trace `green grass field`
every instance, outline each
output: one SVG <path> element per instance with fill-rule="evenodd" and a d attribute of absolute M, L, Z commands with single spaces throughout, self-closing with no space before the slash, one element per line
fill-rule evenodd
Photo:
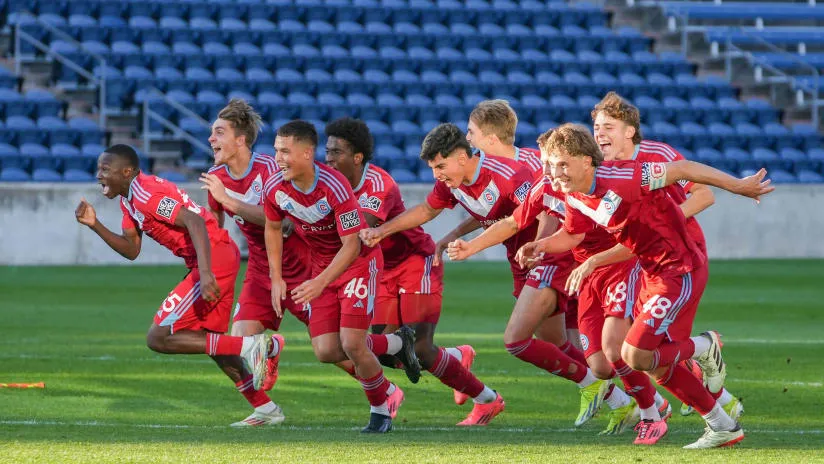
<path fill-rule="evenodd" d="M 407 394 L 392 434 L 366 437 L 357 432 L 368 419 L 368 405 L 359 385 L 334 367 L 315 363 L 307 335 L 292 317 L 283 329 L 288 341 L 273 399 L 282 406 L 288 419 L 282 426 L 235 431 L 227 425 L 245 417 L 251 409 L 206 356 L 158 356 L 145 347 L 144 336 L 157 306 L 186 270 L 181 267 L 54 267 L 0 268 L 1 313 L 4 327 L 0 341 L 0 382 L 46 382 L 46 390 L 0 389 L 0 462 L 412 462 L 667 462 L 824 462 L 824 308 L 821 278 L 824 274 L 823 261 L 733 261 L 712 263 L 711 280 L 694 329 L 699 332 L 713 327 L 724 334 L 729 390 L 743 398 L 746 410 L 743 422 L 748 437 L 735 449 L 689 452 L 680 448 L 700 436 L 703 424 L 697 416 L 682 417 L 677 414 L 671 419 L 669 435 L 653 448 L 632 447 L 633 432 L 617 437 L 597 437 L 607 420 L 604 413 L 579 430 L 572 429 L 579 399 L 576 386 L 551 376 L 505 353 L 501 336 L 512 305 L 508 266 L 490 263 L 448 264 L 444 312 L 436 339 L 441 345 L 472 344 L 479 353 L 473 370 L 486 383 L 503 394 L 508 408 L 486 428 L 460 429 L 453 425 L 466 416 L 471 405 L 455 406 L 451 392 L 429 375 L 413 386 L 400 371 L 387 372 Z"/>

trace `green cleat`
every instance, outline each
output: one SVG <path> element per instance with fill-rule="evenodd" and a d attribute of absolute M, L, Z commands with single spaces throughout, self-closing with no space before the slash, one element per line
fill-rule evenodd
<path fill-rule="evenodd" d="M 578 416 L 575 421 L 575 426 L 579 427 L 594 417 L 602 405 L 604 398 L 612 381 L 608 380 L 598 380 L 590 385 L 580 389 L 581 398 L 580 405 L 580 411 Z"/>
<path fill-rule="evenodd" d="M 740 417 L 744 412 L 743 404 L 738 397 L 733 396 L 733 399 L 728 403 L 722 407 L 725 411 L 734 421 L 738 422 Z"/>
<path fill-rule="evenodd" d="M 634 398 L 625 406 L 614 409 L 610 412 L 610 420 L 606 429 L 600 432 L 599 435 L 619 435 L 629 428 L 635 425 L 640 420 L 640 411 Z"/>

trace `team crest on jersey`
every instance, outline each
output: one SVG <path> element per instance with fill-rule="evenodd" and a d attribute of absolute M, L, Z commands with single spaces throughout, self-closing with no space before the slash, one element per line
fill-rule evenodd
<path fill-rule="evenodd" d="M 359 215 L 357 210 L 353 210 L 348 212 L 342 213 L 339 217 L 342 229 L 347 230 L 357 227 L 361 224 Z"/>
<path fill-rule="evenodd" d="M 156 213 L 160 216 L 170 219 L 174 210 L 178 203 L 177 201 L 171 198 L 167 197 L 163 197 L 158 204 L 156 211 Z"/>
<path fill-rule="evenodd" d="M 451 189 L 453 196 L 469 210 L 479 216 L 488 216 L 492 208 L 496 203 L 500 196 L 500 192 L 494 181 L 490 181 L 486 188 L 480 194 L 479 198 L 473 198 L 461 189 Z"/>
<path fill-rule="evenodd" d="M 589 345 L 589 341 L 587 336 L 583 334 L 579 334 L 581 345 L 584 351 L 588 350 Z"/>
<path fill-rule="evenodd" d="M 523 203 L 530 190 L 532 185 L 531 182 L 528 181 L 523 184 L 517 189 L 515 190 L 514 195 L 518 198 L 519 202 Z"/>
<path fill-rule="evenodd" d="M 275 195 L 275 203 L 282 209 L 288 213 L 305 222 L 310 224 L 314 224 L 321 220 L 331 212 L 331 208 L 325 197 L 310 206 L 304 206 L 291 197 L 285 191 L 278 190 Z"/>
<path fill-rule="evenodd" d="M 621 202 L 621 197 L 609 190 L 602 199 L 602 205 L 604 210 L 607 215 L 611 216 L 614 214 Z"/>
<path fill-rule="evenodd" d="M 227 188 L 226 191 L 227 195 L 246 204 L 257 205 L 261 203 L 261 195 L 263 187 L 262 176 L 258 174 L 245 193 L 236 192 Z"/>
<path fill-rule="evenodd" d="M 363 193 L 359 198 L 359 204 L 362 208 L 370 210 L 376 212 L 380 209 L 382 202 L 378 197 L 374 196 L 370 196 L 366 193 Z"/>

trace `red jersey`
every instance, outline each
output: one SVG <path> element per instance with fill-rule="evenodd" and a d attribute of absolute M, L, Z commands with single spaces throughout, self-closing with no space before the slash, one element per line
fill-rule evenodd
<path fill-rule="evenodd" d="M 214 243 L 230 239 L 226 230 L 220 228 L 214 216 L 205 209 L 191 200 L 187 194 L 173 183 L 152 175 L 148 175 L 141 172 L 131 182 L 128 197 L 121 197 L 121 209 L 123 213 L 122 226 L 123 230 L 138 228 L 154 240 L 171 251 L 174 255 L 183 258 L 187 267 L 191 269 L 197 267 L 197 255 L 193 244 L 186 228 L 174 224 L 180 209 L 184 207 L 203 218 L 210 241 Z"/>
<path fill-rule="evenodd" d="M 537 182 L 539 178 L 543 176 L 543 166 L 540 158 L 541 156 L 539 150 L 534 148 L 523 148 L 515 147 L 515 156 L 514 160 L 524 165 L 529 169 L 533 176 L 533 180 Z"/>
<path fill-rule="evenodd" d="M 406 210 L 403 201 L 398 185 L 390 175 L 380 167 L 367 163 L 364 167 L 363 175 L 359 185 L 355 187 L 354 193 L 363 212 L 376 217 L 379 225 L 401 214 Z M 387 237 L 380 242 L 384 259 L 384 269 L 389 270 L 393 269 L 412 255 L 431 256 L 435 251 L 435 244 L 431 237 L 420 226 Z"/>
<path fill-rule="evenodd" d="M 278 168 L 273 157 L 265 154 L 252 153 L 249 165 L 245 173 L 238 178 L 233 177 L 226 165 L 211 167 L 208 172 L 218 177 L 224 185 L 228 196 L 247 204 L 254 205 L 263 205 L 263 186 L 265 182 Z M 264 238 L 264 227 L 247 221 L 215 200 L 209 192 L 208 202 L 211 209 L 219 214 L 224 212 L 235 222 L 248 243 L 248 271 L 268 277 L 269 269 Z"/>
<path fill-rule="evenodd" d="M 526 201 L 513 212 L 513 217 L 520 230 L 537 221 L 538 216 L 542 211 L 564 221 L 566 216 L 565 194 L 553 189 L 551 181 L 546 176 L 542 176 L 532 188 Z M 616 244 L 615 238 L 608 232 L 592 223 L 592 227 L 580 244 L 572 250 L 576 262 L 582 262 L 591 256 L 611 248 Z"/>
<path fill-rule="evenodd" d="M 264 208 L 267 218 L 274 221 L 280 221 L 285 217 L 289 217 L 295 225 L 295 231 L 311 248 L 314 269 L 321 269 L 327 267 L 342 246 L 341 237 L 356 233 L 367 227 L 362 213 L 358 206 L 351 188 L 345 177 L 334 169 L 315 162 L 315 181 L 308 191 L 303 192 L 290 181 L 284 181 L 282 173 L 278 172 L 271 176 L 264 186 Z M 360 256 L 366 256 L 371 252 L 371 248 L 362 245 Z"/>
<path fill-rule="evenodd" d="M 566 196 L 567 215 L 564 224 L 565 229 L 572 234 L 587 233 L 592 229 L 594 223 L 610 232 L 618 241 L 629 248 L 639 259 L 644 270 L 652 275 L 680 275 L 701 267 L 706 259 L 689 235 L 683 214 L 661 186 L 666 170 L 664 163 L 628 161 L 609 161 L 596 168 L 592 191 L 587 194 L 572 192 Z"/>
<path fill-rule="evenodd" d="M 426 201 L 434 209 L 452 208 L 460 203 L 485 229 L 503 219 L 512 215 L 513 211 L 525 200 L 532 186 L 532 174 L 525 166 L 511 159 L 485 155 L 482 151 L 479 155 L 478 167 L 471 184 L 451 189 L 443 182 L 437 181 Z M 537 230 L 537 221 L 503 242 L 507 250 L 508 258 L 513 265 L 517 265 L 514 259 L 518 249 L 523 245 L 535 239 Z"/>
<path fill-rule="evenodd" d="M 637 147 L 633 159 L 642 162 L 671 162 L 685 159 L 679 152 L 667 144 L 647 140 L 643 140 Z M 665 190 L 675 202 L 679 206 L 687 200 L 687 194 L 695 183 L 684 181 L 679 181 L 678 183 L 668 186 Z M 702 228 L 695 217 L 686 218 L 687 227 L 691 237 L 698 243 L 702 251 L 706 252 L 705 247 L 706 242 Z"/>

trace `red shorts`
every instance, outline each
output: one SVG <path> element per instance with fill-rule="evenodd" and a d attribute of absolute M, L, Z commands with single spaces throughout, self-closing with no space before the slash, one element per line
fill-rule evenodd
<path fill-rule="evenodd" d="M 571 253 L 563 253 L 565 254 L 553 255 L 543 259 L 539 265 L 530 270 L 524 283 L 519 290 L 519 294 L 524 284 L 535 289 L 551 288 L 555 290 L 557 295 L 557 308 L 553 316 L 566 313 L 568 306 L 568 302 L 569 298 L 564 289 L 567 279 L 570 273 L 574 268 L 575 262 Z"/>
<path fill-rule="evenodd" d="M 192 268 L 186 276 L 168 295 L 154 317 L 154 324 L 169 327 L 172 333 L 182 330 L 206 330 L 224 334 L 228 329 L 234 295 L 235 283 L 240 264 L 240 253 L 235 243 L 231 240 L 211 243 L 212 270 L 220 290 L 220 298 L 214 302 L 207 302 L 201 296 L 199 268 Z"/>
<path fill-rule="evenodd" d="M 571 330 L 578 330 L 578 297 L 569 297 L 566 299 L 565 322 L 566 329 Z"/>
<path fill-rule="evenodd" d="M 696 312 L 708 279 L 708 267 L 704 265 L 689 273 L 675 276 L 649 276 L 646 272 L 642 273 L 641 286 L 638 299 L 633 308 L 634 321 L 627 335 L 626 342 L 637 348 L 648 350 L 652 350 L 659 346 L 664 338 L 673 341 L 681 341 L 690 337 Z"/>
<path fill-rule="evenodd" d="M 390 270 L 385 270 L 378 287 L 377 297 L 374 315 L 372 321 L 372 325 L 394 325 L 413 324 L 423 322 L 437 324 L 441 313 L 443 284 L 443 266 L 433 266 L 434 256 L 411 255 L 396 267 Z"/>
<path fill-rule="evenodd" d="M 260 322 L 266 329 L 278 331 L 283 317 L 277 317 L 271 302 L 271 281 L 269 277 L 251 273 L 247 271 L 239 298 L 234 310 L 233 321 L 251 320 Z M 287 281 L 287 290 L 286 299 L 281 302 L 282 308 L 293 314 L 299 320 L 308 326 L 308 312 L 304 310 L 303 305 L 296 304 L 291 296 L 291 290 L 304 281 L 292 282 Z"/>
<path fill-rule="evenodd" d="M 606 317 L 618 317 L 623 318 L 630 317 L 640 286 L 640 266 L 637 259 L 631 259 L 626 261 L 603 267 L 597 269 L 582 282 L 578 298 L 578 322 L 581 344 L 587 357 L 602 350 L 602 331 Z"/>
<path fill-rule="evenodd" d="M 321 295 L 311 301 L 309 307 L 309 333 L 312 338 L 329 333 L 338 333 L 341 327 L 367 330 L 370 326 L 374 310 L 378 284 L 382 273 L 383 258 L 380 250 L 377 246 L 369 255 L 357 258 L 343 273 L 340 277 L 324 289 Z"/>

